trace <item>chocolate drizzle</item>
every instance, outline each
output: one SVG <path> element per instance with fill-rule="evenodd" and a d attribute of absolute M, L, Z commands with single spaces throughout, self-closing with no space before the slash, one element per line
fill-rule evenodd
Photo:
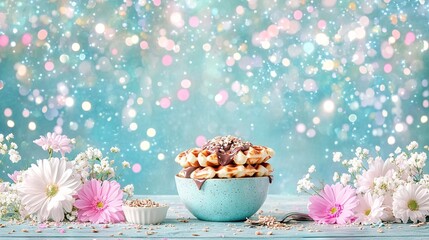
<path fill-rule="evenodd" d="M 214 138 L 206 143 L 202 148 L 203 150 L 207 150 L 212 153 L 216 153 L 218 161 L 221 166 L 225 166 L 233 163 L 233 159 L 236 154 L 241 151 L 247 151 L 253 145 L 249 142 L 243 141 L 239 138 L 229 135 L 227 136 L 219 136 Z M 180 176 L 187 178 L 191 178 L 191 174 L 198 168 L 196 167 L 188 167 L 181 170 Z M 199 190 L 200 190 L 207 179 L 193 179 Z M 272 181 L 272 176 L 268 176 L 271 184 Z"/>
<path fill-rule="evenodd" d="M 199 190 L 201 190 L 201 189 L 203 185 L 207 179 L 193 179 Z"/>
<path fill-rule="evenodd" d="M 183 172 L 185 176 L 183 177 L 187 178 L 191 178 L 190 177 L 192 173 L 193 172 L 198 168 L 196 167 L 189 167 L 182 170 L 182 172 Z"/>
<path fill-rule="evenodd" d="M 273 181 L 273 176 L 271 175 L 268 176 L 269 180 L 270 185 Z"/>
<path fill-rule="evenodd" d="M 229 136 L 219 136 L 214 138 L 206 143 L 201 149 L 207 150 L 211 152 L 215 152 L 217 156 L 220 165 L 224 166 L 233 163 L 233 157 L 240 151 L 246 151 L 253 145 L 249 142 L 243 141 L 239 138 L 233 136 L 227 135 Z"/>
<path fill-rule="evenodd" d="M 191 178 L 191 174 L 197 169 L 199 168 L 195 167 L 188 167 L 183 169 L 182 168 L 181 174 L 182 172 L 181 176 L 185 178 Z M 193 179 L 199 190 L 201 190 L 202 187 L 204 183 L 207 179 Z"/>

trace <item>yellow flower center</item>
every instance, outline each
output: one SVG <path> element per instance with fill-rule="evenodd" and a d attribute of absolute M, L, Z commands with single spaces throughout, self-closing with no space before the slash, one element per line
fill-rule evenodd
<path fill-rule="evenodd" d="M 367 216 L 369 216 L 371 212 L 371 209 L 367 209 L 369 210 L 366 210 L 364 214 Z"/>
<path fill-rule="evenodd" d="M 333 207 L 330 209 L 330 213 L 333 214 L 337 213 L 338 209 L 335 207 Z"/>
<path fill-rule="evenodd" d="M 417 211 L 419 210 L 419 206 L 417 202 L 415 201 L 417 200 L 410 200 L 408 203 L 408 208 L 412 211 Z"/>
<path fill-rule="evenodd" d="M 104 206 L 103 202 L 99 201 L 101 202 L 97 202 L 97 206 L 96 204 L 97 208 L 103 208 Z"/>
<path fill-rule="evenodd" d="M 52 184 L 48 186 L 46 191 L 46 195 L 50 198 L 54 197 L 58 192 L 59 190 L 57 185 L 53 184 Z"/>

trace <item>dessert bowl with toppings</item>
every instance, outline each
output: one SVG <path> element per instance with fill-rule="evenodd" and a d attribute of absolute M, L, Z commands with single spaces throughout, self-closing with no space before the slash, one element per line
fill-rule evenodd
<path fill-rule="evenodd" d="M 145 225 L 150 224 L 156 224 L 160 223 L 165 219 L 169 206 L 165 204 L 161 204 L 153 201 L 149 199 L 135 199 L 131 200 L 124 201 L 123 209 L 127 222 L 132 223 Z"/>
<path fill-rule="evenodd" d="M 251 216 L 261 207 L 265 200 L 268 192 L 268 187 L 272 180 L 271 174 L 273 170 L 271 166 L 267 161 L 274 155 L 274 151 L 270 148 L 262 146 L 257 146 L 233 136 L 219 136 L 209 141 L 201 148 L 193 148 L 180 153 L 174 160 L 184 168 L 175 176 L 177 190 L 180 198 L 190 212 L 199 219 L 210 221 L 241 221 Z"/>

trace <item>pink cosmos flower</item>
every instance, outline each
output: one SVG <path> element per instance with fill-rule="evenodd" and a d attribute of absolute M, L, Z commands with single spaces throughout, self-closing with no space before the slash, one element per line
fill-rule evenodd
<path fill-rule="evenodd" d="M 309 212 L 309 216 L 315 221 L 319 223 L 330 224 L 345 224 L 353 222 L 355 220 L 354 209 L 358 206 L 359 202 L 355 190 L 349 186 L 344 186 L 339 183 L 333 185 L 326 185 L 319 195 L 310 196 L 308 208 Z"/>
<path fill-rule="evenodd" d="M 123 192 L 120 187 L 120 184 L 115 181 L 103 181 L 92 179 L 92 180 L 85 182 L 82 188 L 77 192 L 77 199 L 74 205 L 78 210 L 78 220 L 84 222 L 89 221 L 92 223 L 112 223 L 121 222 L 126 219 L 122 210 L 122 204 Z"/>
<path fill-rule="evenodd" d="M 71 139 L 64 135 L 59 135 L 55 133 L 52 133 L 48 132 L 46 136 L 42 136 L 41 135 L 39 139 L 32 141 L 36 144 L 42 147 L 43 150 L 51 152 L 60 152 L 63 157 L 64 157 L 65 153 L 70 153 L 72 148 L 72 146 Z"/>
<path fill-rule="evenodd" d="M 18 181 L 18 176 L 21 175 L 21 171 L 14 171 L 14 173 L 12 174 L 8 174 L 8 177 L 15 183 L 19 182 Z"/>

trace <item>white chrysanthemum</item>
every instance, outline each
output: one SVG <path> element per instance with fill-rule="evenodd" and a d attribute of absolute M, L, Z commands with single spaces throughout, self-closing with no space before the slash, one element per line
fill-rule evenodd
<path fill-rule="evenodd" d="M 34 164 L 25 172 L 23 180 L 18 186 L 18 191 L 21 197 L 21 202 L 29 214 L 33 214 L 37 216 L 38 221 L 44 221 L 50 219 L 58 222 L 63 220 L 65 213 L 71 211 L 74 201 L 73 195 L 75 195 L 81 184 L 80 180 L 74 172 L 72 164 L 63 159 L 53 158 L 50 160 L 46 159 L 37 161 L 37 165 Z"/>
<path fill-rule="evenodd" d="M 359 195 L 359 204 L 357 208 L 356 209 L 356 217 L 357 215 L 356 223 L 367 224 L 371 224 L 380 222 L 383 215 L 384 207 L 382 207 L 383 201 L 383 197 L 373 197 L 371 193 L 369 192 L 368 192 L 364 195 Z"/>
<path fill-rule="evenodd" d="M 364 193 L 370 190 L 374 190 L 374 180 L 379 177 L 388 176 L 392 175 L 395 167 L 390 161 L 383 161 L 381 158 L 377 157 L 369 166 L 368 170 L 363 171 L 363 174 L 357 176 L 357 182 L 356 186 L 358 192 Z"/>
<path fill-rule="evenodd" d="M 419 222 L 417 221 L 425 222 L 426 217 L 429 213 L 429 193 L 427 189 L 420 185 L 415 183 L 409 183 L 399 187 L 397 191 L 393 194 L 393 213 L 396 218 L 401 219 L 403 223 L 407 223 L 409 219 L 415 223 Z"/>

